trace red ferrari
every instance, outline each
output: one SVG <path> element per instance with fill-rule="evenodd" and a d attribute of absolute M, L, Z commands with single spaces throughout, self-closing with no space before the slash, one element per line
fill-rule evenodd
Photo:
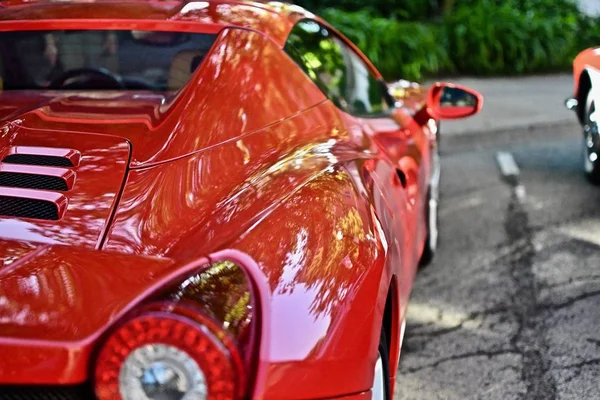
<path fill-rule="evenodd" d="M 583 166 L 583 170 L 590 181 L 600 185 L 600 117 L 596 109 L 600 104 L 600 47 L 587 49 L 579 54 L 574 61 L 574 94 L 566 100 L 566 106 L 577 113 L 577 117 L 583 128 L 582 152 Z"/>
<path fill-rule="evenodd" d="M 224 1 L 49 1 L 10 0 L 0 2 L 0 382 L 0 399 L 200 400 L 205 399 L 391 399 L 401 347 L 405 312 L 418 264 L 430 261 L 437 243 L 436 216 L 440 168 L 437 154 L 438 120 L 473 116 L 482 107 L 482 96 L 468 89 L 440 82 L 427 91 L 402 81 L 390 86 L 356 47 L 322 20 L 300 8 L 276 2 Z"/>

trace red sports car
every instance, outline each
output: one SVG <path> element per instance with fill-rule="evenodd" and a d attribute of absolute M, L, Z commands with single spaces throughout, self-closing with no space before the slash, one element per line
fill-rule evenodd
<path fill-rule="evenodd" d="M 0 395 L 0 399 L 63 399 L 138 400 L 391 398 L 401 346 L 405 312 L 417 265 L 431 260 L 437 242 L 436 217 L 439 170 L 437 128 L 439 119 L 467 117 L 483 106 L 480 94 L 451 84 L 435 84 L 427 93 L 417 85 L 400 82 L 389 86 L 356 47 L 325 22 L 302 9 L 277 2 L 201 1 L 40 1 L 12 0 L 0 2 Z"/>
<path fill-rule="evenodd" d="M 582 154 L 584 172 L 592 183 L 600 184 L 600 116 L 597 112 L 597 108 L 600 104 L 600 48 L 590 48 L 580 53 L 576 58 L 574 62 L 574 92 L 573 96 L 568 98 L 565 103 L 568 108 L 576 112 L 579 121 L 583 127 Z"/>

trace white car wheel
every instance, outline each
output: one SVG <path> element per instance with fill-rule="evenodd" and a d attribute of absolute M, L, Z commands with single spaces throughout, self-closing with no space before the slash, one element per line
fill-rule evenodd
<path fill-rule="evenodd" d="M 427 207 L 427 236 L 420 262 L 420 266 L 423 267 L 428 265 L 432 262 L 438 246 L 438 237 L 439 233 L 438 228 L 439 187 L 440 183 L 441 168 L 441 164 L 438 145 L 436 146 L 433 153 L 433 164 L 432 175 L 428 192 Z"/>
<path fill-rule="evenodd" d="M 383 364 L 383 360 L 381 354 L 379 354 L 376 364 L 375 363 L 374 380 L 372 390 L 372 400 L 387 400 L 386 389 L 386 381 L 385 372 Z"/>
<path fill-rule="evenodd" d="M 600 183 L 600 125 L 600 115 L 596 109 L 596 103 L 591 94 L 589 94 L 586 101 L 584 115 L 582 148 L 583 168 L 588 179 L 594 183 Z"/>

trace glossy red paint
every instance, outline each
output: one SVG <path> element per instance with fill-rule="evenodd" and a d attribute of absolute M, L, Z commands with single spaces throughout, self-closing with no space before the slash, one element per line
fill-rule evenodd
<path fill-rule="evenodd" d="M 0 273 L 0 287 L 3 300 L 0 304 L 0 354 L 4 360 L 11 359 L 11 364 L 0 363 L 0 384 L 74 384 L 88 379 L 87 368 L 96 345 L 107 331 L 138 305 L 147 299 L 155 298 L 190 276 L 202 273 L 213 263 L 230 261 L 241 267 L 257 293 L 249 301 L 255 309 L 268 304 L 268 292 L 264 276 L 257 264 L 246 255 L 236 251 L 221 251 L 183 265 L 169 258 L 152 258 L 45 245 L 21 241 L 1 241 L 0 246 L 2 269 Z M 269 310 L 265 306 L 265 312 L 261 314 L 262 330 L 266 330 L 270 320 Z M 265 344 L 259 344 L 261 362 L 269 361 Z M 103 300 L 101 308 L 97 305 L 99 293 Z"/>
<path fill-rule="evenodd" d="M 577 98 L 580 92 L 581 77 L 584 72 L 588 68 L 596 71 L 600 71 L 600 48 L 590 48 L 583 51 L 575 58 L 573 66 L 574 72 L 574 81 L 575 87 L 574 93 Z"/>
<path fill-rule="evenodd" d="M 147 295 L 149 287 L 172 274 L 173 260 L 155 259 L 98 253 L 66 247 L 55 247 L 27 242 L 10 242 L 2 241 L 0 245 L 2 249 L 2 266 L 0 284 L 3 301 L 0 306 L 0 354 L 3 360 L 12 360 L 9 364 L 0 362 L 0 382 L 5 383 L 55 384 L 81 382 L 87 379 L 87 368 L 90 355 L 97 340 L 120 316 Z M 99 296 L 103 299 L 102 306 L 97 305 Z"/>
<path fill-rule="evenodd" d="M 215 45 L 188 85 L 177 94 L 132 92 L 0 92 L 0 122 L 2 151 L 74 157 L 73 183 L 66 193 L 32 191 L 37 196 L 63 196 L 68 204 L 59 222 L 0 217 L 0 254 L 3 264 L 0 274 L 0 359 L 14 359 L 10 366 L 0 364 L 0 383 L 72 384 L 89 381 L 95 353 L 107 333 L 141 303 L 170 290 L 208 264 L 228 259 L 244 269 L 252 286 L 253 326 L 249 334 L 255 373 L 249 391 L 253 398 L 369 398 L 386 302 L 391 301 L 390 342 L 390 370 L 395 372 L 401 347 L 405 311 L 427 233 L 426 210 L 437 133 L 424 88 L 412 84 L 394 93 L 398 104 L 389 114 L 367 119 L 349 115 L 337 109 L 281 49 L 294 22 L 311 14 L 272 3 L 210 1 L 194 10 L 187 2 L 52 3 L 12 1 L 10 7 L 0 10 L 0 30 L 53 29 L 109 29 L 170 30 L 219 33 Z M 206 297 L 204 303 L 215 310 L 213 319 L 226 325 L 225 306 Z M 58 174 L 56 167 L 35 167 L 41 173 Z M 223 298 L 239 290 L 224 286 Z"/>

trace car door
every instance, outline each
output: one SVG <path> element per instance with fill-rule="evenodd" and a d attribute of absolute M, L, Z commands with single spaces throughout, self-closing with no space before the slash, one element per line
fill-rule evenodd
<path fill-rule="evenodd" d="M 395 101 L 391 99 L 385 84 L 371 65 L 361 54 L 354 49 L 352 44 L 336 34 L 332 34 L 333 40 L 340 48 L 349 77 L 346 83 L 346 96 L 350 114 L 359 116 L 365 134 L 369 135 L 378 146 L 385 163 L 381 163 L 378 174 L 379 182 L 395 213 L 397 219 L 403 218 L 397 223 L 402 226 L 408 234 L 405 237 L 405 248 L 410 250 L 407 256 L 407 264 L 416 266 L 422 249 L 421 244 L 425 238 L 424 210 L 428 171 L 426 162 L 428 145 L 428 138 L 421 127 L 404 108 L 395 106 Z"/>
<path fill-rule="evenodd" d="M 416 238 L 412 233 L 417 225 L 420 205 L 416 203 L 419 187 L 418 156 L 411 136 L 412 132 L 403 125 L 402 117 L 396 111 L 383 83 L 357 52 L 343 39 L 325 25 L 313 20 L 301 20 L 293 29 L 286 45 L 286 50 L 337 107 L 340 117 L 351 136 L 358 129 L 362 139 L 370 149 L 368 154 L 357 152 L 356 157 L 364 159 L 363 173 L 373 179 L 376 185 L 375 204 L 390 247 L 390 257 L 397 259 L 395 272 L 399 279 L 402 293 L 408 293 L 414 275 Z M 403 305 L 407 299 L 400 299 Z"/>

